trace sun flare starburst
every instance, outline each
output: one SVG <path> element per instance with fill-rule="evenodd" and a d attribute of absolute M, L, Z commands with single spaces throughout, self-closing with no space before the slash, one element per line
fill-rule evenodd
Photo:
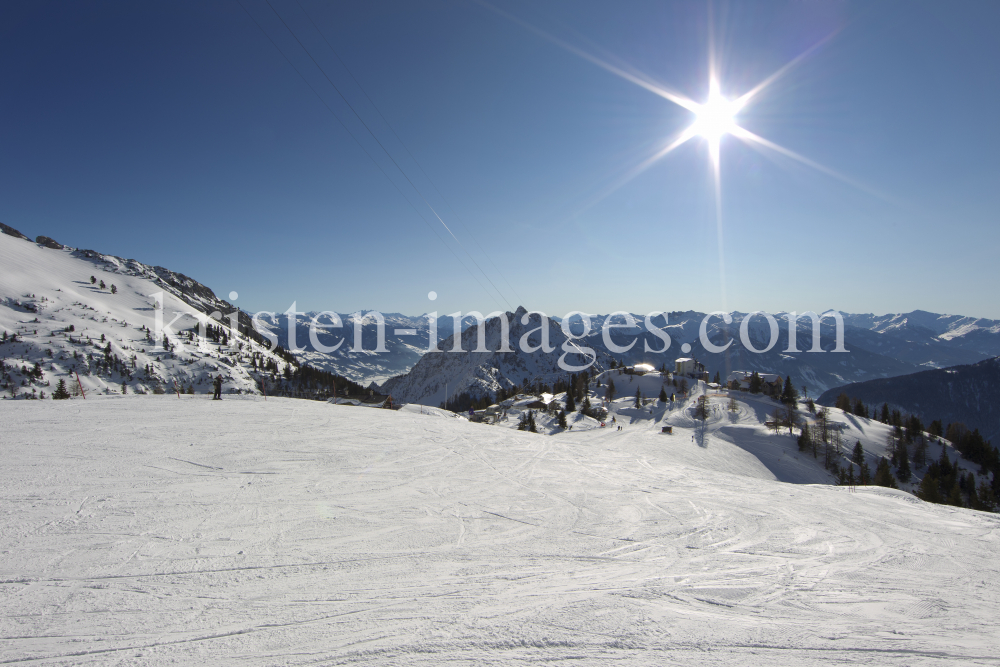
<path fill-rule="evenodd" d="M 740 129 L 736 123 L 736 116 L 742 107 L 740 100 L 729 100 L 722 95 L 717 80 L 713 77 L 710 81 L 708 100 L 703 104 L 698 105 L 694 111 L 696 117 L 694 122 L 685 133 L 689 136 L 701 136 L 707 140 L 714 167 L 718 165 L 720 141 L 725 134 L 734 134 Z"/>
<path fill-rule="evenodd" d="M 720 152 L 723 137 L 730 135 L 758 151 L 769 150 L 879 197 L 883 195 L 860 183 L 744 128 L 737 121 L 737 117 L 757 96 L 835 36 L 840 30 L 835 30 L 809 47 L 749 90 L 738 97 L 731 99 L 722 94 L 717 73 L 713 31 L 709 31 L 709 92 L 705 103 L 700 103 L 639 71 L 611 54 L 600 57 L 553 35 L 492 5 L 485 0 L 475 0 L 480 4 L 560 47 L 623 79 L 635 84 L 691 112 L 694 116 L 693 122 L 678 134 L 664 140 L 655 151 L 588 200 L 584 207 L 577 214 L 599 202 L 666 156 L 696 137 L 702 137 L 708 145 L 714 189 L 721 296 L 725 305 L 725 275 L 722 215 L 722 194 Z"/>
<path fill-rule="evenodd" d="M 710 89 L 708 100 L 695 111 L 696 119 L 690 130 L 694 135 L 701 136 L 712 142 L 717 142 L 725 135 L 736 129 L 736 122 L 735 118 L 740 108 L 738 101 L 731 101 L 722 96 L 718 82 L 713 78 L 710 82 Z"/>

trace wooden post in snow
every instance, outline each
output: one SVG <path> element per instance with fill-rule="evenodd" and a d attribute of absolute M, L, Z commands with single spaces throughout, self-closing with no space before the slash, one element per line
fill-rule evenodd
<path fill-rule="evenodd" d="M 82 386 L 82 382 L 81 382 L 77 372 L 75 370 L 74 373 L 78 382 L 78 385 L 80 389 L 82 395 L 84 399 L 86 398 L 85 393 Z"/>

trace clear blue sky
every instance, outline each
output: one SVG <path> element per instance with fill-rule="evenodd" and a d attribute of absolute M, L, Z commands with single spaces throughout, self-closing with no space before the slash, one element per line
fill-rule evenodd
<path fill-rule="evenodd" d="M 524 305 L 549 312 L 674 309 L 902 311 L 914 308 L 999 318 L 1000 248 L 1000 39 L 1000 2 L 715 2 L 712 23 L 723 95 L 738 96 L 828 35 L 835 35 L 759 95 L 739 116 L 740 125 L 861 184 L 857 188 L 771 151 L 752 149 L 731 136 L 723 139 L 721 164 L 726 303 L 722 303 L 713 186 L 705 141 L 692 140 L 598 202 L 595 196 L 692 122 L 692 113 L 607 71 L 482 5 L 460 0 L 342 3 L 301 2 L 426 173 L 419 169 L 293 0 L 271 2 L 501 292 L 501 298 L 402 177 L 263 0 L 242 2 L 419 210 L 412 208 L 234 0 L 191 3 L 4 3 L 0 8 L 0 220 L 24 232 L 172 268 L 205 282 L 222 296 L 237 289 L 242 308 L 283 310 L 295 299 L 302 310 L 374 308 L 415 314 Z M 708 93 L 709 13 L 705 2 L 572 2 L 499 2 L 503 11 L 588 53 L 622 63 L 701 103 Z"/>

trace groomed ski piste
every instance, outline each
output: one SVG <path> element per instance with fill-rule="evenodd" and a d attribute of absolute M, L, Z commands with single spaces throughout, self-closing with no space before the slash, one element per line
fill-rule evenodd
<path fill-rule="evenodd" d="M 79 665 L 247 664 L 512 665 L 540 663 L 668 665 L 998 664 L 1000 520 L 996 515 L 923 502 L 901 489 L 838 486 L 811 455 L 798 453 L 793 436 L 775 435 L 762 424 L 772 407 L 768 400 L 741 396 L 734 414 L 724 396 L 711 397 L 709 420 L 693 418 L 699 387 L 675 407 L 630 407 L 623 397 L 610 410 L 624 428 L 583 428 L 542 435 L 471 422 L 439 409 L 412 405 L 396 411 L 244 395 L 213 402 L 206 396 L 96 396 L 71 401 L 0 401 L 0 513 L 0 663 Z M 884 426 L 832 411 L 875 457 L 884 446 Z"/>

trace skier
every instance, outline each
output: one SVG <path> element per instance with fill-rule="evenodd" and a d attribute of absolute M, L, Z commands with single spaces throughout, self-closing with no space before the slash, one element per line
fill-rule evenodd
<path fill-rule="evenodd" d="M 214 393 L 213 400 L 221 400 L 222 378 L 221 374 L 219 374 L 214 381 Z"/>

